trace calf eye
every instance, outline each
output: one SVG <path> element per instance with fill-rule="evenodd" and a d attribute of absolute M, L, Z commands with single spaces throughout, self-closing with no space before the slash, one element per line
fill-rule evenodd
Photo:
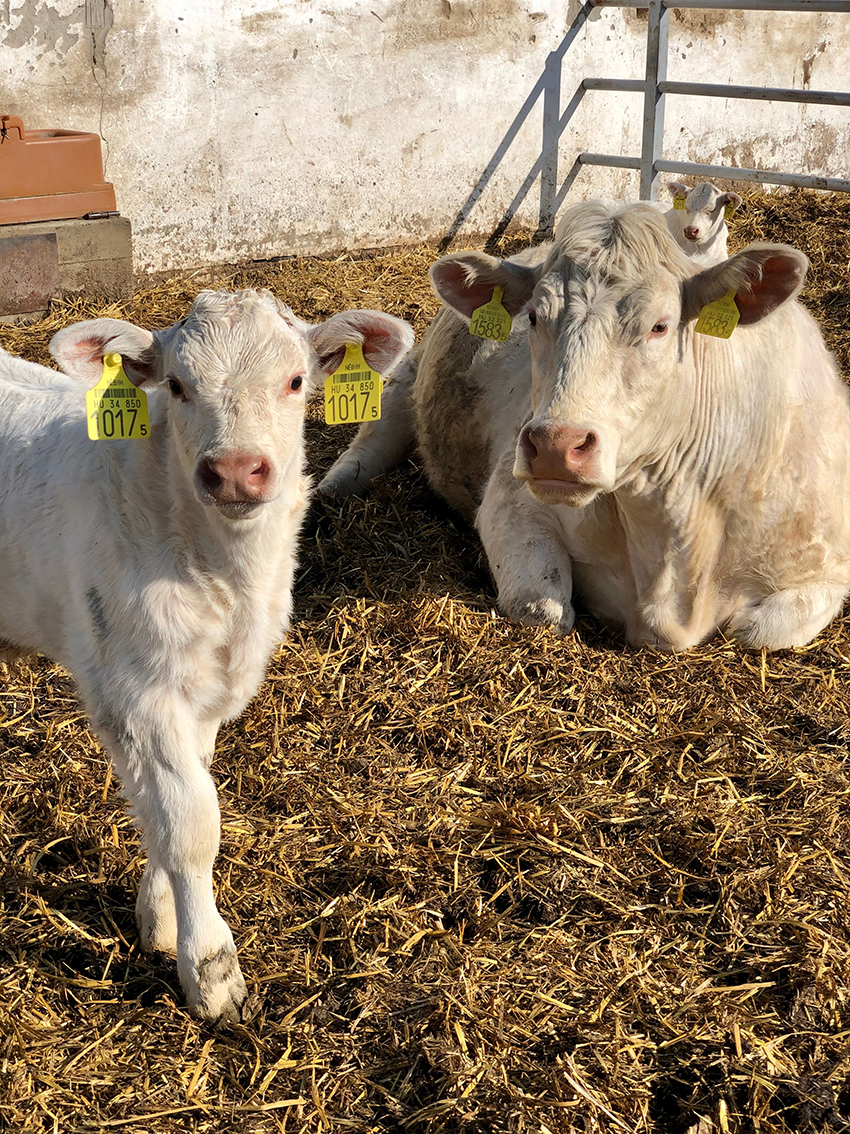
<path fill-rule="evenodd" d="M 660 337 L 667 333 L 669 324 L 666 322 L 659 322 L 653 326 L 650 333 L 650 337 Z"/>
<path fill-rule="evenodd" d="M 287 385 L 287 393 L 296 393 L 302 388 L 304 379 L 303 376 L 295 376 L 290 379 Z"/>
<path fill-rule="evenodd" d="M 172 396 L 181 398 L 185 401 L 186 399 L 183 388 L 180 382 L 173 378 L 168 378 L 167 384 Z"/>
<path fill-rule="evenodd" d="M 537 325 L 537 313 L 533 310 L 529 310 L 528 315 L 529 324 L 533 327 Z"/>

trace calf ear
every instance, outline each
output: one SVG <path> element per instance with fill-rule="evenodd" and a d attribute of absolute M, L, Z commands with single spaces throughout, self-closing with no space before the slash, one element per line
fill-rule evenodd
<path fill-rule="evenodd" d="M 152 333 L 122 320 L 103 318 L 74 324 L 58 332 L 50 341 L 49 348 L 60 368 L 69 375 L 80 379 L 88 386 L 95 385 L 102 375 L 104 354 L 120 353 L 126 375 L 136 386 L 159 380 L 158 369 L 159 353 Z"/>
<path fill-rule="evenodd" d="M 739 208 L 743 203 L 743 199 L 739 194 L 732 192 L 722 193 L 719 199 L 719 203 L 724 206 L 728 204 L 733 204 L 735 209 Z"/>
<path fill-rule="evenodd" d="M 480 307 L 490 301 L 497 286 L 502 289 L 502 304 L 511 316 L 516 316 L 530 300 L 538 278 L 538 272 L 524 266 L 502 260 L 480 252 L 452 254 L 440 259 L 431 267 L 429 274 L 432 286 L 439 297 L 449 306 L 468 319 Z"/>
<path fill-rule="evenodd" d="M 682 183 L 672 181 L 667 183 L 667 187 L 670 194 L 674 199 L 678 196 L 682 196 L 687 197 L 690 191 L 689 187 Z"/>
<path fill-rule="evenodd" d="M 323 323 L 308 328 L 307 336 L 318 357 L 321 369 L 327 374 L 334 372 L 342 362 L 347 344 L 362 343 L 364 357 L 369 366 L 385 376 L 413 345 L 414 333 L 409 324 L 402 320 L 387 314 L 371 310 L 351 310 L 334 315 Z"/>
<path fill-rule="evenodd" d="M 788 246 L 777 244 L 755 244 L 729 259 L 683 281 L 682 321 L 695 320 L 705 305 L 722 297 L 731 290 L 735 292 L 735 302 L 740 313 L 740 325 L 748 325 L 760 321 L 781 305 L 798 294 L 808 269 L 808 261 L 804 254 Z"/>

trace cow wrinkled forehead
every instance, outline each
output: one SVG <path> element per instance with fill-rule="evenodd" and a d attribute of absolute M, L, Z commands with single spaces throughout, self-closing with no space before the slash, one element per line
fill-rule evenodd
<path fill-rule="evenodd" d="M 693 274 L 694 267 L 672 239 L 662 216 L 651 207 L 643 204 L 613 206 L 603 202 L 587 202 L 568 211 L 559 225 L 554 246 L 548 257 L 535 292 L 535 305 L 542 314 L 552 317 L 562 313 L 569 324 L 582 323 L 592 316 L 604 321 L 612 332 L 616 326 L 630 325 L 637 314 L 667 290 L 678 289 L 679 281 Z"/>
<path fill-rule="evenodd" d="M 296 332 L 286 319 L 288 312 L 269 292 L 248 289 L 232 293 L 204 291 L 197 296 L 188 315 L 173 328 L 169 345 L 176 358 L 189 370 L 207 379 L 239 378 L 246 382 L 261 380 L 265 376 L 275 376 L 282 367 L 300 366 L 306 359 L 304 336 Z"/>
<path fill-rule="evenodd" d="M 715 186 L 709 182 L 703 182 L 693 188 L 687 196 L 686 205 L 687 209 L 692 212 L 711 212 L 715 207 L 721 194 Z"/>

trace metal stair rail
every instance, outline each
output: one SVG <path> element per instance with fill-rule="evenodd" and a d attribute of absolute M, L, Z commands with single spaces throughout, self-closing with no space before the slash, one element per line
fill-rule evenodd
<path fill-rule="evenodd" d="M 704 9 L 838 13 L 850 13 L 850 0 L 642 0 L 590 0 L 594 6 L 648 8 L 648 26 L 645 80 L 584 78 L 582 89 L 643 93 L 644 103 L 641 156 L 637 157 L 582 152 L 577 159 L 580 164 L 640 170 L 640 199 L 656 199 L 660 173 L 688 174 L 850 193 L 850 179 L 731 167 L 695 162 L 669 161 L 662 156 L 666 95 L 685 95 L 802 103 L 850 107 L 850 93 L 793 89 L 667 81 L 669 9 Z"/>

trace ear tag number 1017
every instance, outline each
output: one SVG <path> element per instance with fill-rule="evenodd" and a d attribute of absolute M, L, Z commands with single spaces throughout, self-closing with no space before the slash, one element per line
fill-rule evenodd
<path fill-rule="evenodd" d="M 734 300 L 735 290 L 731 289 L 721 298 L 705 305 L 702 309 L 695 326 L 695 331 L 702 334 L 727 339 L 731 336 L 740 319 L 740 313 Z"/>
<path fill-rule="evenodd" d="M 674 210 L 681 211 L 686 209 L 686 197 L 680 194 L 675 196 L 673 206 Z"/>
<path fill-rule="evenodd" d="M 362 344 L 352 343 L 346 345 L 344 358 L 336 371 L 326 377 L 324 391 L 325 422 L 331 425 L 348 424 L 378 420 L 381 416 L 382 377 L 378 372 L 370 368 L 364 358 Z"/>
<path fill-rule="evenodd" d="M 471 334 L 477 337 L 503 342 L 508 340 L 512 324 L 512 318 L 501 302 L 503 292 L 500 287 L 494 287 L 493 295 L 490 301 L 475 310 L 472 314 L 469 328 Z"/>
<path fill-rule="evenodd" d="M 116 352 L 104 355 L 102 375 L 96 386 L 86 392 L 86 405 L 88 436 L 91 440 L 105 440 L 149 439 L 150 434 L 149 412 L 146 393 L 132 384 L 123 368 L 121 355 Z"/>

